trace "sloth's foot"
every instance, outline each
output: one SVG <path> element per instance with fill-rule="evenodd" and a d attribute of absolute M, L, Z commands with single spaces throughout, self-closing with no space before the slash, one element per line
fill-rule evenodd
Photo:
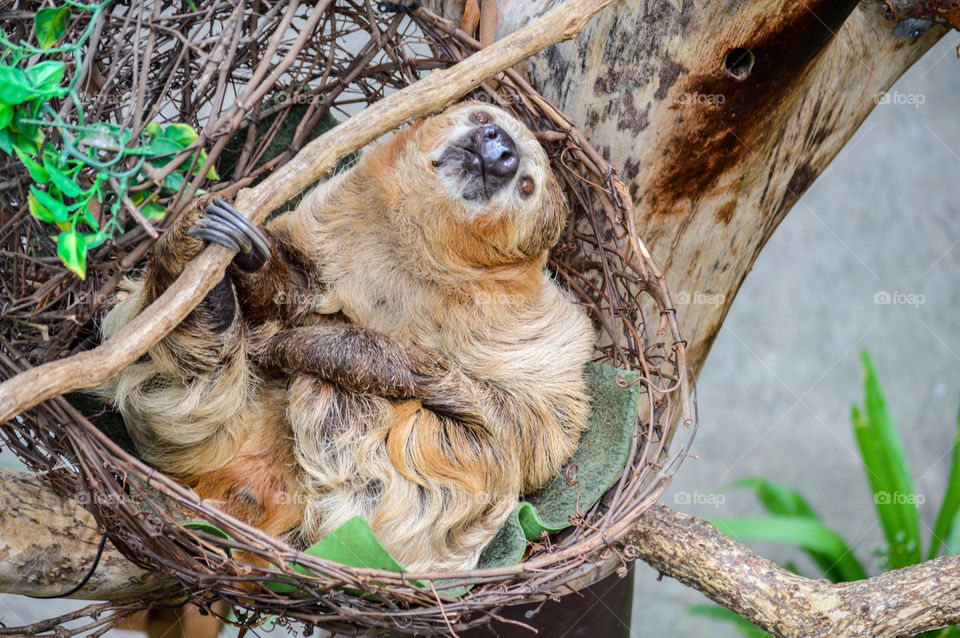
<path fill-rule="evenodd" d="M 255 226 L 230 204 L 222 199 L 216 198 L 207 206 L 206 211 L 199 218 L 195 226 L 186 232 L 190 236 L 221 245 L 238 252 L 233 261 L 238 268 L 249 273 L 257 271 L 270 259 L 271 253 L 268 238 L 261 229 Z"/>

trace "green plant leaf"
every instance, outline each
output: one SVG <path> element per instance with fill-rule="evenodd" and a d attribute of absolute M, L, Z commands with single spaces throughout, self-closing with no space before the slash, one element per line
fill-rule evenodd
<path fill-rule="evenodd" d="M 799 492 L 784 484 L 758 477 L 747 477 L 729 485 L 729 489 L 747 489 L 752 490 L 770 514 L 781 515 L 803 516 L 820 519 L 809 504 Z"/>
<path fill-rule="evenodd" d="M 951 466 L 943 501 L 937 516 L 932 535 L 931 543 L 927 559 L 929 560 L 936 557 L 942 543 L 947 535 L 948 531 L 957 532 L 956 516 L 960 509 L 960 413 L 958 413 L 956 424 L 956 434 L 954 439 Z"/>
<path fill-rule="evenodd" d="M 39 202 L 53 217 L 55 222 L 66 222 L 69 218 L 69 211 L 67 205 L 47 192 L 42 191 L 32 185 L 30 190 Z"/>
<path fill-rule="evenodd" d="M 78 275 L 81 279 L 85 279 L 86 244 L 82 234 L 74 231 L 64 231 L 57 238 L 57 253 L 68 269 Z"/>
<path fill-rule="evenodd" d="M 4 102 L 0 101 L 0 129 L 7 127 L 12 122 L 14 114 L 14 110 L 13 106 Z"/>
<path fill-rule="evenodd" d="M 14 139 L 14 147 L 31 156 L 36 156 L 39 152 L 39 144 L 36 140 L 36 136 L 28 136 L 22 133 L 17 133 Z"/>
<path fill-rule="evenodd" d="M 9 155 L 12 155 L 14 151 L 14 144 L 13 146 L 14 139 L 9 128 L 4 128 L 0 130 L 0 150 Z"/>
<path fill-rule="evenodd" d="M 45 61 L 29 67 L 25 71 L 26 76 L 32 84 L 35 92 L 41 92 L 46 95 L 58 93 L 60 88 L 60 82 L 65 72 L 65 66 L 63 62 L 55 61 Z"/>
<path fill-rule="evenodd" d="M 771 517 L 714 519 L 709 521 L 722 532 L 734 539 L 772 542 L 790 545 L 825 556 L 848 581 L 864 579 L 867 575 L 845 541 L 835 532 L 818 520 L 800 516 L 773 516 Z"/>
<path fill-rule="evenodd" d="M 783 484 L 757 477 L 749 477 L 731 484 L 731 488 L 752 490 L 770 514 L 777 516 L 789 516 L 807 518 L 825 525 L 806 500 L 799 492 Z M 811 550 L 804 550 L 823 572 L 826 578 L 834 582 L 844 582 L 861 578 L 865 570 L 850 548 L 845 544 L 844 554 L 851 557 L 850 566 L 856 561 L 857 567 L 851 571 L 845 570 L 849 562 L 837 563 L 835 556 Z"/>
<path fill-rule="evenodd" d="M 71 9 L 69 5 L 58 7 L 49 7 L 41 9 L 35 14 L 34 25 L 39 45 L 42 49 L 47 49 L 57 44 L 64 37 L 71 15 Z"/>
<path fill-rule="evenodd" d="M 43 222 L 55 223 L 57 218 L 45 207 L 41 204 L 34 194 L 32 192 L 28 194 L 28 199 L 29 209 L 32 216 Z"/>
<path fill-rule="evenodd" d="M 740 632 L 748 638 L 770 638 L 768 634 L 731 610 L 715 605 L 704 604 L 700 605 L 692 605 L 687 608 L 690 613 L 695 615 L 733 623 Z"/>
<path fill-rule="evenodd" d="M 21 69 L 5 65 L 0 65 L 0 95 L 5 103 L 12 105 L 18 105 L 34 95 L 34 92 L 27 80 L 25 75 Z"/>
<path fill-rule="evenodd" d="M 47 170 L 39 163 L 18 148 L 14 148 L 15 153 L 26 167 L 32 180 L 37 184 L 44 184 L 50 181 L 50 176 Z"/>
<path fill-rule="evenodd" d="M 922 553 L 919 517 L 909 466 L 897 428 L 890 413 L 874 367 L 868 353 L 864 351 L 861 355 L 865 371 L 865 414 L 861 415 L 855 406 L 853 411 L 854 433 L 861 452 L 864 467 L 874 498 L 875 505 L 889 548 L 889 568 L 894 569 L 920 562 Z"/>
<path fill-rule="evenodd" d="M 960 512 L 957 512 L 950 523 L 946 536 L 945 545 L 946 554 L 960 554 Z"/>

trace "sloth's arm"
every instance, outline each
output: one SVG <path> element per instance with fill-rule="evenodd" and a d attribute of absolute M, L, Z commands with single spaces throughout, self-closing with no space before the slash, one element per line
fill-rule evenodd
<path fill-rule="evenodd" d="M 285 368 L 316 375 L 352 391 L 396 399 L 417 399 L 434 412 L 463 421 L 480 424 L 484 420 L 478 404 L 478 389 L 472 380 L 433 351 L 413 344 L 400 341 L 378 332 L 340 321 L 328 321 L 321 324 L 291 329 L 274 336 L 261 355 L 261 365 L 270 368 Z"/>

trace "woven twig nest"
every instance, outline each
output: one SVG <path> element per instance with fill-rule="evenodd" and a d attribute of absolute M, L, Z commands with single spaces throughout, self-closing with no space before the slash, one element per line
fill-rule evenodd
<path fill-rule="evenodd" d="M 530 547 L 519 565 L 452 573 L 410 574 L 349 567 L 307 555 L 199 501 L 190 491 L 141 462 L 102 432 L 99 414 L 84 415 L 63 398 L 47 402 L 0 427 L 1 440 L 34 471 L 43 471 L 56 490 L 88 507 L 118 549 L 138 564 L 170 574 L 180 586 L 126 601 L 120 615 L 161 598 L 184 595 L 204 605 L 216 596 L 232 603 L 242 624 L 253 624 L 272 616 L 348 633 L 399 630 L 411 633 L 443 633 L 491 619 L 499 608 L 577 589 L 633 558 L 617 546 L 645 509 L 661 494 L 686 452 L 685 445 L 668 454 L 672 428 L 679 420 L 694 425 L 682 341 L 664 278 L 631 227 L 634 213 L 627 188 L 572 123 L 513 72 L 486 84 L 472 96 L 510 110 L 537 133 L 569 198 L 570 218 L 549 265 L 585 306 L 597 330 L 596 361 L 639 372 L 641 403 L 628 464 L 616 485 L 568 531 Z M 188 173 L 177 193 L 149 184 L 129 191 L 149 194 L 118 203 L 117 233 L 87 254 L 84 281 L 71 272 L 58 255 L 53 224 L 30 215 L 28 169 L 9 155 L 2 166 L 0 225 L 0 378 L 7 379 L 28 367 L 86 349 L 97 342 L 97 317 L 113 303 L 119 280 L 142 263 L 156 232 L 171 223 L 171 213 L 158 222 L 138 218 L 150 201 L 178 212 L 194 194 L 190 183 L 229 197 L 291 158 L 331 115 L 341 119 L 389 91 L 416 81 L 422 72 L 451 65 L 474 50 L 477 43 L 429 12 L 382 13 L 370 2 L 325 3 L 307 8 L 292 2 L 242 9 L 225 2 L 207 3 L 200 10 L 148 2 L 67 15 L 61 42 L 83 41 L 80 66 L 69 49 L 45 57 L 65 60 L 69 72 L 82 74 L 72 96 L 82 105 L 86 122 L 109 122 L 125 128 L 135 140 L 150 123 L 191 125 L 205 135 L 199 140 L 217 166 L 219 181 Z M 29 9 L 5 14 L 9 40 L 31 39 L 38 2 L 28 2 Z M 264 590 L 258 583 L 281 578 L 292 586 L 288 595 Z M 255 96 L 252 111 L 244 117 L 235 115 L 236 95 Z M 74 101 L 56 97 L 54 106 L 67 121 L 78 112 Z M 437 590 L 462 585 L 470 590 L 460 598 L 446 598 Z M 256 565 L 233 559 L 231 549 L 257 557 Z M 106 215 L 113 191 L 108 188 L 99 214 Z M 58 128 L 41 127 L 56 147 Z M 182 524 L 192 518 L 208 520 L 213 526 Z M 307 575 L 289 566 L 295 563 L 317 575 Z"/>

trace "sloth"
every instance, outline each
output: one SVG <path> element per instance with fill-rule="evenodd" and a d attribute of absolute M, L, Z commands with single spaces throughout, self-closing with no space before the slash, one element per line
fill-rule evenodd
<path fill-rule="evenodd" d="M 531 132 L 509 113 L 487 104 L 465 103 L 415 123 L 372 145 L 353 167 L 313 189 L 294 211 L 276 217 L 260 231 L 224 200 L 197 203 L 158 242 L 142 277 L 125 283 L 126 297 L 103 318 L 103 335 L 109 338 L 163 291 L 208 241 L 239 251 L 223 279 L 177 328 L 100 391 L 121 413 L 141 456 L 235 517 L 301 546 L 315 542 L 354 516 L 363 516 L 386 549 L 409 571 L 468 569 L 517 504 L 518 498 L 547 484 L 570 458 L 584 429 L 589 406 L 581 373 L 593 350 L 593 328 L 585 313 L 546 271 L 547 253 L 558 240 L 566 218 L 562 195 L 545 153 Z"/>

